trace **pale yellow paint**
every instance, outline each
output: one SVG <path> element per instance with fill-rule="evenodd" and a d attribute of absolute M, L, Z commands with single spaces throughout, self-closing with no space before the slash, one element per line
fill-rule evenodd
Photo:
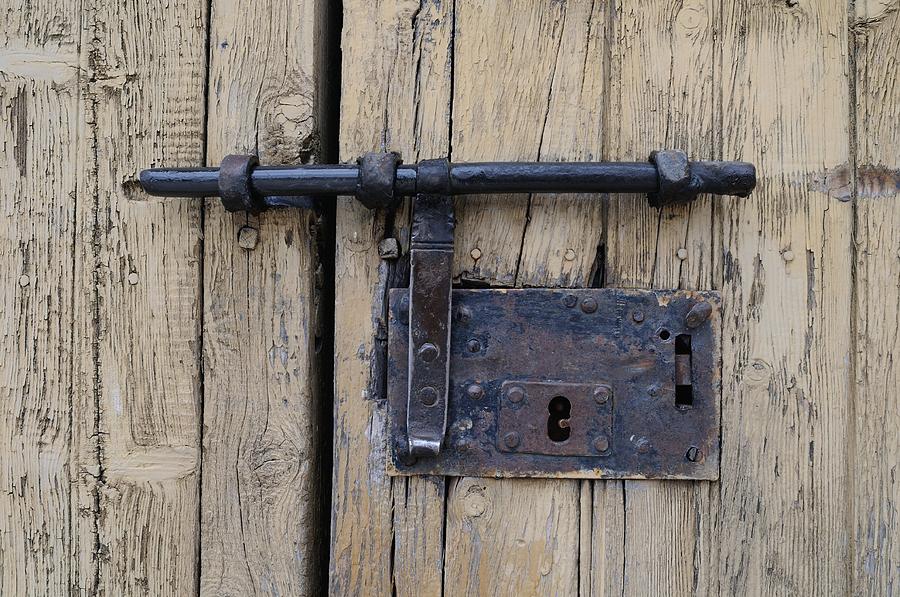
<path fill-rule="evenodd" d="M 388 229 L 403 237 L 406 214 L 388 224 L 348 202 L 341 206 L 338 277 L 337 424 L 332 589 L 337 594 L 656 594 L 886 594 L 900 582 L 897 551 L 896 400 L 892 400 L 897 274 L 890 184 L 897 171 L 896 39 L 900 38 L 896 0 L 858 0 L 853 28 L 859 53 L 854 73 L 846 2 L 734 0 L 555 2 L 457 0 L 435 20 L 431 3 L 417 13 L 418 2 L 349 3 L 345 14 L 343 89 L 343 158 L 378 148 L 399 149 L 410 162 L 420 156 L 395 98 L 418 97 L 423 86 L 443 90 L 452 76 L 452 159 L 645 159 L 652 148 L 683 148 L 695 159 L 746 159 L 760 166 L 760 187 L 750 199 L 702 198 L 690 206 L 651 210 L 639 196 L 612 196 L 606 202 L 501 196 L 459 200 L 455 276 L 460 281 L 505 286 L 584 286 L 597 282 L 598 262 L 607 286 L 718 289 L 723 292 L 723 407 L 721 480 L 716 482 L 417 479 L 384 480 L 384 402 L 367 376 L 381 346 L 371 340 L 382 316 L 384 285 L 397 281 L 373 249 Z M 422 66 L 452 50 L 447 68 L 416 79 L 409 67 L 422 36 L 432 42 Z M 851 79 L 858 82 L 856 153 L 851 142 Z M 861 165 L 855 186 L 837 176 L 853 162 Z M 392 516 L 383 508 L 388 497 L 403 514 Z M 853 190 L 866 198 L 854 211 Z"/>
<path fill-rule="evenodd" d="M 852 422 L 854 431 L 848 442 L 849 473 L 846 481 L 852 489 L 848 497 L 853 507 L 850 517 L 851 535 L 854 547 L 851 567 L 853 591 L 860 595 L 887 595 L 900 591 L 900 439 L 900 343 L 897 332 L 900 327 L 900 189 L 895 183 L 892 193 L 859 193 L 855 222 L 855 330 Z M 900 3 L 896 0 L 862 0 L 857 2 L 854 28 L 856 49 L 856 160 L 858 164 L 874 164 L 893 171 L 895 180 L 900 179 L 900 85 L 897 68 L 900 57 Z"/>
<path fill-rule="evenodd" d="M 223 1 L 177 0 L 165 2 L 13 2 L 3 5 L 0 42 L 0 203 L 7 221 L 0 242 L 2 310 L 0 457 L 0 595 L 192 595 L 210 586 L 209 594 L 316 594 L 323 578 L 319 368 L 314 345 L 322 323 L 317 318 L 318 221 L 305 212 L 258 222 L 262 239 L 251 259 L 232 233 L 218 236 L 216 226 L 230 219 L 211 209 L 203 231 L 199 202 L 144 200 L 135 179 L 139 170 L 154 165 L 195 166 L 228 150 L 255 150 L 258 136 L 265 160 L 317 159 L 323 150 L 325 0 L 255 6 L 258 22 L 249 21 Z M 216 34 L 234 23 L 234 61 L 212 60 L 215 86 L 239 98 L 226 117 L 205 103 L 211 3 Z M 247 39 L 291 64 L 265 59 L 271 70 L 258 69 L 258 56 L 246 57 Z M 246 266 L 226 271 L 234 289 L 217 285 L 221 262 L 234 252 Z M 224 310 L 212 298 L 249 287 L 240 309 Z M 224 511 L 236 494 L 244 491 L 243 509 Z M 237 433 L 218 415 L 224 409 L 240 423 Z M 217 584 L 222 567 L 242 582 Z M 261 98 L 246 92 L 250 72 Z M 242 323 L 233 331 L 224 322 L 241 318 Z M 225 119 L 242 130 L 225 130 Z M 274 14 L 281 33 L 269 27 Z"/>
<path fill-rule="evenodd" d="M 322 562 L 325 513 L 320 486 L 323 481 L 320 411 L 331 407 L 323 398 L 316 344 L 324 341 L 322 336 L 319 246 L 322 222 L 312 210 L 280 210 L 255 217 L 243 213 L 227 214 L 218 201 L 208 201 L 204 229 L 204 392 L 199 581 L 201 595 L 317 595 L 325 577 Z M 254 153 L 267 165 L 322 161 L 324 146 L 325 80 L 323 52 L 327 39 L 325 2 L 273 0 L 255 3 L 251 11 L 242 1 L 213 0 L 211 18 L 206 160 L 213 166 L 229 153 Z"/>

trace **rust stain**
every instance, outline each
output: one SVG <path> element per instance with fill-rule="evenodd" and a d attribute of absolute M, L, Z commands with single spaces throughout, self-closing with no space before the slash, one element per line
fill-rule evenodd
<path fill-rule="evenodd" d="M 857 167 L 856 184 L 857 196 L 861 198 L 876 198 L 893 196 L 900 193 L 900 169 L 893 169 L 880 165 L 863 164 Z M 852 170 L 848 163 L 844 163 L 813 176 L 809 186 L 810 190 L 826 193 L 830 196 L 841 201 L 848 201 L 853 197 Z"/>

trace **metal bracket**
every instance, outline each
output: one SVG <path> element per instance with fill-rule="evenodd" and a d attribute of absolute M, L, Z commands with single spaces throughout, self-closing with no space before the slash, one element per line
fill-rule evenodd
<path fill-rule="evenodd" d="M 451 271 L 453 255 L 454 227 L 452 200 L 447 195 L 416 195 L 414 203 L 410 261 L 408 348 L 409 371 L 407 393 L 407 415 L 406 424 L 409 453 L 414 456 L 439 454 L 446 428 L 449 370 L 451 287 Z"/>

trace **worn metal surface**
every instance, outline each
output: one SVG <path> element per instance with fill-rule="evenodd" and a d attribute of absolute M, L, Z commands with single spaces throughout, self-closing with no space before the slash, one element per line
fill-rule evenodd
<path fill-rule="evenodd" d="M 720 324 L 719 295 L 715 292 L 619 290 L 495 289 L 453 291 L 447 430 L 439 456 L 410 458 L 407 442 L 408 290 L 398 288 L 390 293 L 388 392 L 391 433 L 388 469 L 392 474 L 426 474 L 503 477 L 666 478 L 714 479 L 718 478 L 720 390 L 719 367 Z M 537 437 L 540 429 L 548 430 L 554 415 L 549 401 L 560 395 L 568 400 L 569 412 L 557 413 L 555 425 L 570 429 L 570 438 L 561 443 Z M 710 305 L 708 316 L 693 328 L 688 314 L 703 302 Z M 509 391 L 519 385 L 525 394 L 518 402 L 509 400 Z M 590 399 L 596 390 L 608 386 L 604 402 Z M 687 364 L 683 356 L 686 335 L 690 335 Z"/>
<path fill-rule="evenodd" d="M 688 201 L 703 193 L 747 196 L 756 185 L 756 173 L 752 164 L 742 162 L 690 161 L 682 151 L 660 151 L 652 153 L 650 162 L 592 162 L 576 163 L 492 162 L 450 164 L 445 160 L 429 160 L 418 165 L 400 165 L 398 155 L 390 153 L 369 153 L 361 158 L 358 165 L 307 165 L 284 167 L 255 167 L 249 175 L 249 187 L 265 206 L 283 206 L 290 203 L 284 198 L 297 195 L 356 195 L 365 206 L 372 208 L 391 206 L 400 197 L 423 193 L 458 195 L 493 193 L 562 193 L 571 192 L 594 193 L 648 193 L 651 204 L 657 206 Z M 158 168 L 141 171 L 140 181 L 144 191 L 152 195 L 170 197 L 199 197 L 220 195 L 217 168 L 173 169 Z M 437 189 L 434 185 L 437 161 L 446 165 Z M 271 196 L 279 197 L 278 201 L 268 201 Z"/>
<path fill-rule="evenodd" d="M 356 196 L 361 203 L 370 209 L 390 207 L 394 202 L 394 193 L 396 170 L 401 160 L 398 154 L 391 152 L 384 153 L 370 152 L 360 157 L 357 162 L 359 167 L 357 181 Z"/>
<path fill-rule="evenodd" d="M 417 195 L 414 203 L 410 261 L 410 286 L 408 292 L 408 377 L 406 417 L 406 435 L 408 452 L 413 455 L 434 455 L 440 451 L 446 428 L 450 336 L 451 328 L 451 271 L 453 255 L 454 223 L 452 198 L 442 195 Z"/>
<path fill-rule="evenodd" d="M 222 160 L 219 172 L 218 185 L 219 195 L 226 210 L 230 212 L 245 211 L 256 214 L 266 209 L 266 205 L 262 198 L 253 191 L 250 178 L 253 170 L 258 164 L 258 160 L 255 156 L 245 155 L 228 155 Z"/>

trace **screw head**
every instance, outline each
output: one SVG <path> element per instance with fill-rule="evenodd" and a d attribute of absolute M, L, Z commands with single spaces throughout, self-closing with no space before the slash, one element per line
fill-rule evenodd
<path fill-rule="evenodd" d="M 599 452 L 605 452 L 609 450 L 609 439 L 604 435 L 599 435 L 593 440 L 592 444 L 595 450 Z"/>
<path fill-rule="evenodd" d="M 688 251 L 684 248 L 680 248 L 676 251 L 676 255 L 679 260 L 683 260 L 687 259 L 688 255 Z"/>
<path fill-rule="evenodd" d="M 238 232 L 238 243 L 240 247 L 249 250 L 253 250 L 257 245 L 259 238 L 259 230 L 250 226 L 242 226 Z"/>
<path fill-rule="evenodd" d="M 590 297 L 584 299 L 581 303 L 581 309 L 584 313 L 588 314 L 593 313 L 598 309 L 598 305 L 595 299 Z"/>
<path fill-rule="evenodd" d="M 476 353 L 481 351 L 482 346 L 479 340 L 475 339 L 470 339 L 467 343 L 467 350 L 472 353 Z"/>
<path fill-rule="evenodd" d="M 576 257 L 576 252 L 572 249 L 567 249 L 564 255 L 564 259 L 567 261 L 574 261 Z"/>
<path fill-rule="evenodd" d="M 467 389 L 467 394 L 471 399 L 476 400 L 481 399 L 484 395 L 484 391 L 482 386 L 478 384 L 470 384 Z"/>
<path fill-rule="evenodd" d="M 505 445 L 509 448 L 515 448 L 519 445 L 520 441 L 520 437 L 518 433 L 514 432 L 510 432 L 505 435 L 503 439 Z"/>
<path fill-rule="evenodd" d="M 513 386 L 507 390 L 507 398 L 511 401 L 509 402 L 517 403 L 521 402 L 526 396 L 525 390 L 519 386 Z"/>
<path fill-rule="evenodd" d="M 707 302 L 701 302 L 694 305 L 685 317 L 685 325 L 689 328 L 696 328 L 707 320 L 710 316 L 712 312 L 712 305 Z"/>
<path fill-rule="evenodd" d="M 577 299 L 576 295 L 572 294 L 566 294 L 563 298 L 563 303 L 566 307 L 573 308 L 577 303 Z"/>
<path fill-rule="evenodd" d="M 439 350 L 434 344 L 430 343 L 424 343 L 420 348 L 418 352 L 419 356 L 421 360 L 427 363 L 432 362 L 439 354 Z"/>
<path fill-rule="evenodd" d="M 795 258 L 794 252 L 788 249 L 783 252 L 782 255 L 783 260 L 788 263 L 794 260 Z"/>
<path fill-rule="evenodd" d="M 643 312 L 639 310 L 637 310 L 632 313 L 632 318 L 635 323 L 640 323 L 644 321 L 645 317 Z"/>
<path fill-rule="evenodd" d="M 641 454 L 645 454 L 649 452 L 652 447 L 651 443 L 645 438 L 641 438 L 635 443 L 637 452 Z"/>
<path fill-rule="evenodd" d="M 394 238 L 389 237 L 381 240 L 378 245 L 378 250 L 379 256 L 383 259 L 397 259 L 400 255 L 400 249 L 398 240 Z"/>
<path fill-rule="evenodd" d="M 418 393 L 419 400 L 421 401 L 423 405 L 430 407 L 435 405 L 438 399 L 438 394 L 436 389 L 430 386 L 427 386 L 420 389 Z"/>
<path fill-rule="evenodd" d="M 478 247 L 471 249 L 470 254 L 471 258 L 476 261 L 482 257 L 482 252 Z"/>
<path fill-rule="evenodd" d="M 607 402 L 612 395 L 612 391 L 611 387 L 605 384 L 602 384 L 595 388 L 593 394 L 595 401 L 599 404 L 603 404 Z"/>
<path fill-rule="evenodd" d="M 698 448 L 692 445 L 688 450 L 686 454 L 686 459 L 691 462 L 701 462 L 703 459 L 703 452 Z"/>

